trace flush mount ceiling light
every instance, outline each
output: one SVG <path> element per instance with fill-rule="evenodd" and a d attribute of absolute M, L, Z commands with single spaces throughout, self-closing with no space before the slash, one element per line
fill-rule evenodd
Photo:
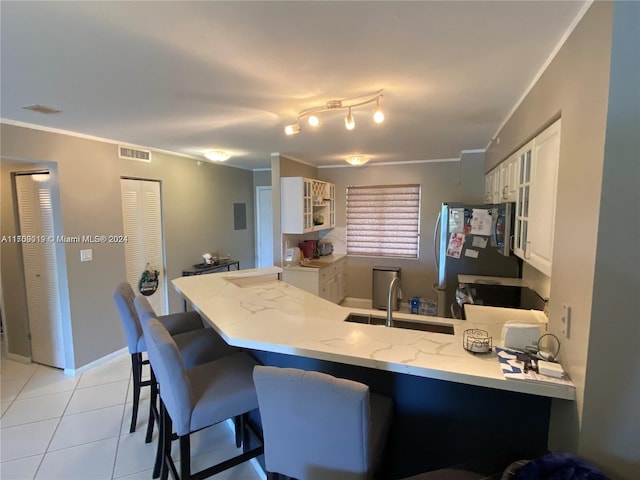
<path fill-rule="evenodd" d="M 215 151 L 210 151 L 205 153 L 204 155 L 208 160 L 218 162 L 222 162 L 228 160 L 231 156 L 232 155 L 227 152 L 218 150 L 213 150 Z"/>
<path fill-rule="evenodd" d="M 346 158 L 346 162 L 354 166 L 360 166 L 365 164 L 371 159 L 367 156 L 363 155 L 353 155 Z"/>
<path fill-rule="evenodd" d="M 33 104 L 35 105 L 30 105 L 21 107 L 21 108 L 44 114 L 54 114 L 61 113 L 61 110 L 43 105 L 37 104 Z"/>
<path fill-rule="evenodd" d="M 298 113 L 294 123 L 286 126 L 284 130 L 286 135 L 293 135 L 298 134 L 301 130 L 301 124 L 305 119 L 311 127 L 317 127 L 323 123 L 319 114 L 323 112 L 338 110 L 347 110 L 348 112 L 345 118 L 345 128 L 352 131 L 355 127 L 355 120 L 351 110 L 375 102 L 376 106 L 373 112 L 373 119 L 375 123 L 382 123 L 385 117 L 379 102 L 383 98 L 382 89 L 373 93 L 345 99 L 337 100 L 331 100 L 322 105 L 305 109 Z"/>

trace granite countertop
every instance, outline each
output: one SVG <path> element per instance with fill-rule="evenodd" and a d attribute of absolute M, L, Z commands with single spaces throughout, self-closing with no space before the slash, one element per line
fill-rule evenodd
<path fill-rule="evenodd" d="M 395 312 L 394 318 L 421 322 L 453 325 L 454 335 L 344 322 L 350 312 L 384 316 L 382 311 L 339 306 L 279 280 L 278 276 L 283 270 L 278 267 L 263 268 L 177 278 L 172 281 L 174 286 L 230 345 L 246 348 L 306 357 L 491 388 L 571 400 L 575 398 L 575 388 L 571 386 L 540 383 L 504 379 L 495 353 L 475 355 L 463 349 L 463 334 L 465 329 L 476 328 L 486 330 L 496 340 L 500 338 L 502 326 L 509 317 L 486 315 L 474 321 L 422 316 Z"/>

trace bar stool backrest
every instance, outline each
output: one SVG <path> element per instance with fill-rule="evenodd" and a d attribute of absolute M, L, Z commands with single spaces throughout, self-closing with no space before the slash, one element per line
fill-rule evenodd
<path fill-rule="evenodd" d="M 192 410 L 191 385 L 186 374 L 186 370 L 177 345 L 165 327 L 154 317 L 143 323 L 145 337 L 147 341 L 147 349 L 150 362 L 161 389 L 161 396 L 167 410 L 172 419 L 175 428 L 179 435 L 190 431 L 191 414 Z"/>
<path fill-rule="evenodd" d="M 140 340 L 143 334 L 139 319 L 134 306 L 134 302 L 135 294 L 132 288 L 128 282 L 121 282 L 116 288 L 114 292 L 113 297 L 117 310 L 122 322 L 130 354 L 141 353 Z"/>
<path fill-rule="evenodd" d="M 334 377 L 324 373 L 287 368 L 257 366 L 254 370 L 254 378 L 263 428 L 265 448 L 265 461 L 267 470 L 299 479 L 366 479 L 371 466 L 370 417 L 369 387 L 361 383 Z"/>

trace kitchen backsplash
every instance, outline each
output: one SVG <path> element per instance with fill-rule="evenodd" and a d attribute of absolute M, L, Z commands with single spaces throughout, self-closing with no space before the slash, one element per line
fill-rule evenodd
<path fill-rule="evenodd" d="M 330 230 L 322 231 L 320 233 L 320 240 L 324 240 L 329 241 L 333 244 L 333 254 L 347 254 L 346 243 L 346 227 L 337 227 Z"/>

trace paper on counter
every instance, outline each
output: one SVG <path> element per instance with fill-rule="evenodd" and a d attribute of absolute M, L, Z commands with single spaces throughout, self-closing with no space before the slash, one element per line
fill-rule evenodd
<path fill-rule="evenodd" d="M 471 228 L 471 234 L 488 236 L 491 235 L 492 221 L 492 217 L 489 210 L 485 209 L 472 209 Z"/>

